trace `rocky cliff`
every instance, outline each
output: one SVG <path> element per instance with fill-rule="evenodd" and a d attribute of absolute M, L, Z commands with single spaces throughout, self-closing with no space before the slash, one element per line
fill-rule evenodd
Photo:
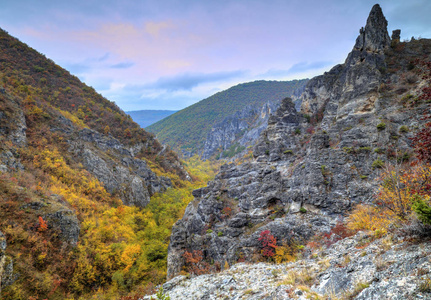
<path fill-rule="evenodd" d="M 216 156 L 216 158 L 231 158 L 234 156 L 243 155 L 245 149 L 254 145 L 262 132 L 267 127 L 269 116 L 275 112 L 281 103 L 281 99 L 276 99 L 273 101 L 269 101 L 261 105 L 248 105 L 243 109 L 234 113 L 212 127 L 206 138 L 203 149 L 202 158 L 207 159 Z M 296 103 L 300 107 L 300 101 L 298 98 L 304 90 L 306 81 L 304 81 L 302 86 L 299 87 L 289 95 L 293 99 L 297 99 Z"/>
<path fill-rule="evenodd" d="M 232 115 L 227 117 L 221 122 L 213 126 L 207 136 L 204 146 L 202 157 L 204 159 L 208 159 L 216 154 L 218 158 L 230 158 L 243 152 L 248 147 L 254 145 L 260 134 L 266 127 L 269 115 L 275 111 L 279 103 L 266 102 L 263 106 L 259 107 L 248 106 Z"/>
<path fill-rule="evenodd" d="M 105 185 L 108 192 L 113 193 L 117 193 L 126 205 L 132 205 L 141 207 L 145 207 L 150 201 L 150 196 L 157 192 L 164 192 L 166 188 L 172 186 L 171 180 L 167 177 L 162 176 L 158 176 L 151 170 L 146 161 L 135 157 L 135 154 L 140 152 L 142 148 L 148 147 L 142 143 L 129 147 L 122 145 L 118 140 L 111 136 L 103 135 L 96 131 L 88 129 L 83 129 L 77 132 L 77 138 L 70 141 L 70 146 L 69 150 L 82 162 L 83 166 Z"/>
<path fill-rule="evenodd" d="M 366 203 L 372 201 L 376 186 L 379 169 L 386 160 L 408 159 L 411 152 L 411 131 L 419 126 L 421 117 L 429 108 L 429 104 L 411 101 L 418 95 L 420 87 L 430 83 L 421 80 L 411 62 L 424 56 L 427 61 L 431 52 L 431 40 L 423 40 L 400 43 L 390 40 L 387 31 L 387 22 L 379 5 L 374 5 L 367 21 L 345 63 L 334 67 L 328 72 L 310 80 L 300 98 L 302 102 L 301 111 L 297 112 L 291 100 L 285 99 L 273 116 L 269 117 L 267 129 L 261 134 L 253 152 L 254 160 L 240 165 L 229 164 L 222 167 L 216 178 L 205 187 L 193 192 L 195 199 L 189 204 L 182 219 L 175 224 L 172 233 L 168 259 L 168 277 L 174 277 L 184 265 L 183 252 L 202 249 L 204 259 L 211 263 L 217 262 L 222 266 L 226 260 L 230 265 L 243 260 L 253 261 L 260 249 L 259 235 L 262 231 L 269 230 L 280 243 L 295 240 L 304 243 L 312 236 L 328 232 L 356 203 Z M 402 126 L 410 130 L 399 130 Z"/>

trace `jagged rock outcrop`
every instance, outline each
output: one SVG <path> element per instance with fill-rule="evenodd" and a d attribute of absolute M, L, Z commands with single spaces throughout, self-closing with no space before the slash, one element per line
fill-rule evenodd
<path fill-rule="evenodd" d="M 369 51 L 379 53 L 383 53 L 383 51 L 389 47 L 391 41 L 388 34 L 387 29 L 388 23 L 383 14 L 381 7 L 377 4 L 373 6 L 373 7 L 369 15 L 365 28 L 361 28 L 360 33 L 355 43 L 354 50 L 365 51 Z"/>
<path fill-rule="evenodd" d="M 71 121 L 60 115 L 58 122 L 62 125 L 61 128 L 54 128 L 51 130 L 60 130 L 66 133 L 72 137 L 77 136 L 69 140 L 69 151 L 75 155 L 82 163 L 85 169 L 92 173 L 97 179 L 103 183 L 108 192 L 113 193 L 118 193 L 124 204 L 144 207 L 150 202 L 150 196 L 155 193 L 165 191 L 167 187 L 172 186 L 171 180 L 166 177 L 156 175 L 144 160 L 135 157 L 140 151 L 149 146 L 142 143 L 136 144 L 131 147 L 127 147 L 121 144 L 117 139 L 110 135 L 106 135 L 87 128 L 81 130 L 77 130 Z M 183 168 L 180 164 L 176 168 Z M 162 152 L 166 148 L 162 148 Z M 183 172 L 188 176 L 187 172 Z"/>
<path fill-rule="evenodd" d="M 11 285 L 18 278 L 17 274 L 13 274 L 13 261 L 10 257 L 6 255 L 6 251 L 7 245 L 6 238 L 2 232 L 0 230 L 0 294 L 1 292 L 1 288 L 7 286 Z"/>
<path fill-rule="evenodd" d="M 291 100 L 285 98 L 276 112 L 268 121 L 268 128 L 261 134 L 253 151 L 254 161 L 236 166 L 232 164 L 223 166 L 213 182 L 193 193 L 195 199 L 188 206 L 182 219 L 177 222 L 173 228 L 168 258 L 168 278 L 179 272 L 184 263 L 183 252 L 202 249 L 205 260 L 222 264 L 226 261 L 231 264 L 243 259 L 250 261 L 260 251 L 258 238 L 261 231 L 270 230 L 280 243 L 295 240 L 303 243 L 312 235 L 329 231 L 354 204 L 371 202 L 377 186 L 378 169 L 384 161 L 410 156 L 412 131 L 400 133 L 399 127 L 416 128 L 420 123 L 420 117 L 427 107 L 425 103 L 405 110 L 402 99 L 408 95 L 417 95 L 420 91 L 418 80 L 406 80 L 407 76 L 418 77 L 413 73 L 409 73 L 408 64 L 416 56 L 431 53 L 431 43 L 427 40 L 411 42 L 396 50 L 391 49 L 386 27 L 387 23 L 378 4 L 372 8 L 366 26 L 344 64 L 336 66 L 326 73 L 310 80 L 300 98 L 302 102 L 301 111 L 297 112 Z M 395 89 L 396 85 L 403 87 Z"/>
<path fill-rule="evenodd" d="M 269 102 L 260 107 L 248 106 L 232 115 L 226 118 L 221 122 L 213 126 L 205 141 L 202 159 L 208 159 L 217 153 L 219 158 L 231 157 L 243 151 L 246 147 L 254 145 L 260 134 L 265 129 L 270 114 L 276 110 L 278 103 L 273 103 Z M 231 153 L 222 153 L 232 147 L 232 146 L 238 149 L 232 149 Z"/>
<path fill-rule="evenodd" d="M 50 208 L 50 212 L 44 214 L 44 218 L 48 224 L 48 228 L 52 228 L 58 232 L 61 239 L 71 246 L 76 246 L 78 242 L 80 230 L 80 223 L 75 213 L 72 209 L 68 208 L 67 204 L 61 196 L 55 194 L 51 196 L 50 202 L 46 205 L 52 206 Z"/>
<path fill-rule="evenodd" d="M 2 105 L 2 111 L 0 111 L 0 140 L 3 145 L 3 151 L 0 151 L 0 171 L 4 172 L 22 170 L 23 167 L 19 160 L 19 157 L 14 148 L 17 147 L 25 147 L 27 143 L 26 132 L 27 128 L 23 112 L 20 108 L 18 99 L 10 95 L 3 89 L 0 95 L 0 102 Z M 4 147 L 4 142 L 7 142 L 14 146 L 14 147 Z"/>
<path fill-rule="evenodd" d="M 53 194 L 49 199 L 41 199 L 22 205 L 20 208 L 28 211 L 31 210 L 37 215 L 41 216 L 47 223 L 48 229 L 53 229 L 63 241 L 70 245 L 75 246 L 77 245 L 80 231 L 80 223 L 76 215 L 74 210 L 72 210 L 61 196 Z"/>
<path fill-rule="evenodd" d="M 142 144 L 136 145 L 132 148 L 127 148 L 112 136 L 102 134 L 96 131 L 89 129 L 81 129 L 78 134 L 78 138 L 70 142 L 70 150 L 78 157 L 82 159 L 83 166 L 104 184 L 108 192 L 112 193 L 117 192 L 122 200 L 127 205 L 132 205 L 141 207 L 145 207 L 150 201 L 150 196 L 155 193 L 165 191 L 167 187 L 173 186 L 170 179 L 166 177 L 156 175 L 150 168 L 144 160 L 135 158 L 135 154 L 147 145 Z"/>
<path fill-rule="evenodd" d="M 242 155 L 247 147 L 254 146 L 260 135 L 267 126 L 269 116 L 275 112 L 281 103 L 281 98 L 274 101 L 269 101 L 261 106 L 255 106 L 249 105 L 240 111 L 234 113 L 212 127 L 206 138 L 201 157 L 205 160 L 210 158 L 216 155 L 216 158 L 231 158 L 234 156 Z M 307 81 L 305 80 L 300 87 L 293 91 L 290 96 L 297 99 L 304 89 Z M 301 104 L 299 98 L 295 103 Z"/>
<path fill-rule="evenodd" d="M 400 40 L 401 30 L 399 29 L 395 30 L 393 30 L 391 38 L 393 44 L 393 42 L 397 42 L 395 43 L 400 42 Z"/>

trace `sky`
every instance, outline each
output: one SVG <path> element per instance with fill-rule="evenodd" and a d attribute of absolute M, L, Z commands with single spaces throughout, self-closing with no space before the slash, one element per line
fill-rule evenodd
<path fill-rule="evenodd" d="M 343 62 L 353 47 L 360 28 L 365 25 L 369 12 L 376 1 L 358 0 L 76 0 L 0 0 L 0 27 L 65 68 L 126 111 L 148 109 L 179 110 L 236 84 L 257 80 L 287 80 L 309 78 L 321 74 L 337 64 Z M 401 40 L 413 37 L 431 38 L 431 0 L 383 0 L 379 2 L 388 21 L 389 34 L 395 29 L 401 29 Z"/>

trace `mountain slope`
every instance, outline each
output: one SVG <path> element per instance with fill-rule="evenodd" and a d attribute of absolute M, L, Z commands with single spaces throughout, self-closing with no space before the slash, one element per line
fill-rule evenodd
<path fill-rule="evenodd" d="M 127 111 L 126 113 L 131 116 L 133 120 L 137 123 L 143 128 L 144 128 L 153 124 L 171 115 L 178 111 L 164 110 L 141 110 L 137 111 Z"/>
<path fill-rule="evenodd" d="M 255 106 L 260 108 L 267 102 L 272 102 L 279 101 L 285 97 L 294 95 L 296 90 L 301 88 L 305 84 L 306 80 L 295 80 L 288 82 L 266 81 L 257 81 L 238 85 L 209 97 L 170 116 L 148 127 L 149 131 L 155 133 L 159 140 L 182 152 L 187 155 L 201 154 L 207 136 L 213 126 L 232 114 L 243 109 L 247 106 Z"/>
<path fill-rule="evenodd" d="M 152 134 L 145 131 L 113 103 L 104 98 L 77 78 L 36 51 L 0 30 L 0 274 L 2 299 L 42 299 L 89 298 L 98 291 L 117 294 L 133 291 L 139 285 L 156 284 L 165 278 L 166 255 L 170 226 L 181 214 L 191 189 L 200 185 L 198 180 L 194 183 L 174 152 L 159 143 Z"/>
<path fill-rule="evenodd" d="M 271 114 L 275 112 L 281 101 L 268 102 L 261 106 L 248 105 L 241 110 L 225 118 L 220 122 L 213 125 L 210 131 L 207 135 L 203 149 L 202 156 L 203 159 L 208 159 L 212 157 L 219 158 L 230 158 L 243 156 L 247 149 L 254 145 L 262 131 L 266 128 L 268 120 Z"/>
<path fill-rule="evenodd" d="M 297 112 L 290 98 L 283 100 L 278 110 L 269 119 L 267 128 L 261 135 L 253 150 L 253 159 L 238 165 L 226 163 L 209 186 L 193 191 L 195 199 L 189 204 L 183 217 L 173 228 L 168 258 L 168 277 L 173 277 L 183 268 L 193 271 L 220 267 L 243 261 L 249 262 L 274 259 L 275 251 L 286 251 L 278 255 L 292 260 L 296 245 L 325 243 L 325 236 L 329 239 L 343 234 L 336 225 L 343 221 L 346 213 L 358 204 L 372 203 L 379 185 L 380 171 L 386 162 L 395 164 L 408 160 L 413 152 L 411 140 L 415 128 L 420 128 L 426 122 L 422 117 L 430 113 L 429 97 L 421 97 L 425 88 L 429 92 L 431 76 L 425 76 L 419 60 L 429 64 L 431 52 L 431 40 L 424 39 L 401 43 L 396 39 L 390 39 L 387 30 L 387 23 L 379 5 L 375 5 L 352 50 L 343 64 L 335 66 L 328 72 L 309 80 L 301 97 L 301 112 Z M 325 286 L 319 293 L 331 294 L 331 286 Z M 367 214 L 362 222 L 370 223 Z M 199 265 L 193 264 L 193 260 L 200 260 Z M 343 292 L 335 291 L 337 298 Z M 329 275 L 320 280 L 325 283 Z M 388 184 L 389 179 L 381 185 Z"/>
<path fill-rule="evenodd" d="M 175 154 L 171 151 L 164 150 L 163 146 L 155 139 L 153 135 L 143 130 L 114 103 L 97 94 L 94 89 L 83 84 L 74 76 L 31 48 L 8 35 L 5 31 L 1 30 L 0 35 L 1 64 L 0 69 L 3 85 L 14 95 L 24 100 L 24 106 L 31 106 L 32 118 L 42 117 L 52 121 L 61 114 L 73 121 L 77 127 L 88 127 L 103 134 L 111 135 L 124 145 L 129 146 L 141 144 L 146 150 L 140 156 L 145 157 L 165 171 L 171 171 L 184 178 L 185 174 L 179 165 Z M 55 118 L 47 118 L 43 112 L 56 114 Z M 27 130 L 32 133 L 32 127 Z M 176 164 L 180 167 L 172 167 Z"/>

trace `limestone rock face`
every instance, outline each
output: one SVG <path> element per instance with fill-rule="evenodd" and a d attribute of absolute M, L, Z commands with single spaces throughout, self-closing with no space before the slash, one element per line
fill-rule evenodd
<path fill-rule="evenodd" d="M 390 39 L 387 31 L 387 27 L 388 23 L 386 19 L 383 14 L 381 7 L 377 4 L 373 6 L 367 21 L 365 28 L 361 28 L 360 33 L 356 41 L 354 49 L 361 50 L 376 52 L 380 52 L 381 53 L 390 46 Z"/>
<path fill-rule="evenodd" d="M 0 135 L 11 142 L 18 147 L 22 147 L 27 145 L 27 141 L 26 132 L 27 128 L 24 114 L 20 106 L 20 103 L 18 99 L 10 95 L 3 88 L 1 93 L 0 91 L 0 96 L 3 103 L 7 103 L 7 107 L 2 108 L 2 111 L 0 111 Z"/>
<path fill-rule="evenodd" d="M 21 208 L 27 210 L 33 210 L 35 214 L 40 215 L 47 223 L 48 228 L 56 232 L 63 242 L 72 246 L 76 246 L 78 242 L 80 230 L 80 224 L 75 212 L 67 203 L 62 196 L 53 194 L 47 199 L 40 199 L 23 205 Z"/>
<path fill-rule="evenodd" d="M 395 53 L 384 52 L 390 43 L 386 29 L 387 23 L 379 6 L 374 6 L 369 16 L 365 30 L 360 36 L 364 42 L 359 47 L 355 46 L 343 64 L 333 67 L 329 72 L 311 79 L 299 99 L 302 103 L 299 113 L 290 99 L 283 100 L 278 109 L 268 120 L 268 126 L 262 133 L 253 149 L 254 160 L 237 166 L 232 164 L 223 166 L 213 182 L 193 193 L 195 199 L 189 204 L 182 219 L 174 225 L 168 252 L 168 278 L 179 272 L 184 264 L 183 252 L 202 249 L 206 261 L 231 264 L 241 260 L 252 261 L 260 253 L 261 247 L 258 239 L 262 231 L 270 230 L 280 244 L 294 240 L 304 244 L 311 235 L 328 232 L 356 203 L 368 203 L 373 201 L 378 182 L 379 170 L 374 162 L 384 162 L 412 152 L 411 143 L 412 132 L 400 133 L 400 126 L 411 128 L 419 126 L 421 117 L 426 110 L 426 103 L 406 110 L 400 101 L 404 95 L 418 95 L 422 83 L 409 84 L 402 79 L 412 58 L 409 53 L 431 53 L 431 43 L 427 41 L 415 41 L 405 45 L 405 52 Z M 389 62 L 397 71 L 385 72 Z M 385 130 L 378 129 L 380 123 L 385 123 Z M 394 89 L 398 84 L 404 89 Z"/>
<path fill-rule="evenodd" d="M 52 213 L 48 214 L 46 218 L 49 224 L 55 228 L 59 229 L 61 234 L 60 235 L 62 239 L 72 246 L 76 246 L 78 241 L 80 230 L 80 225 L 75 213 L 69 209 L 62 209 Z"/>
<path fill-rule="evenodd" d="M 202 156 L 204 160 L 217 155 L 216 158 L 231 158 L 235 156 L 239 156 L 243 154 L 246 148 L 254 145 L 262 132 L 267 128 L 269 116 L 276 111 L 280 104 L 282 99 L 278 99 L 275 101 L 269 101 L 262 106 L 250 105 L 239 111 L 235 112 L 219 123 L 215 124 L 207 136 L 204 146 Z M 300 102 L 298 98 L 304 90 L 306 81 L 302 85 L 292 92 L 290 96 L 295 99 L 299 110 Z"/>
<path fill-rule="evenodd" d="M 236 143 L 239 148 L 235 154 L 243 151 L 246 147 L 254 145 L 260 134 L 266 127 L 269 116 L 275 111 L 279 103 L 268 102 L 261 107 L 248 106 L 232 115 L 226 118 L 221 122 L 213 126 L 205 141 L 202 159 L 208 159 L 220 150 L 227 150 Z M 224 157 L 222 151 L 219 155 L 220 157 Z"/>
<path fill-rule="evenodd" d="M 85 168 L 104 184 L 109 193 L 118 192 L 124 204 L 129 205 L 144 207 L 150 202 L 150 196 L 157 192 L 162 192 L 172 185 L 170 179 L 165 177 L 158 177 L 149 167 L 145 161 L 134 157 L 135 153 L 139 152 L 143 145 L 137 145 L 130 149 L 122 145 L 118 140 L 113 137 L 105 135 L 90 129 L 84 129 L 79 132 L 79 137 L 70 142 L 70 151 L 80 158 Z"/>
<path fill-rule="evenodd" d="M 23 167 L 19 160 L 19 156 L 15 148 L 24 147 L 27 145 L 27 141 L 26 132 L 27 128 L 24 115 L 18 100 L 10 95 L 2 88 L 3 92 L 0 92 L 1 102 L 9 104 L 1 109 L 0 114 L 0 138 L 2 142 L 9 141 L 14 147 L 7 147 L 0 152 L 0 171 L 5 172 L 22 170 Z"/>
<path fill-rule="evenodd" d="M 14 283 L 17 278 L 18 274 L 13 274 L 13 263 L 12 259 L 8 256 L 6 255 L 6 251 L 7 245 L 6 238 L 2 232 L 0 230 L 0 294 L 1 292 L 1 287 L 9 286 L 10 285 Z"/>
<path fill-rule="evenodd" d="M 49 228 L 53 228 L 59 232 L 60 238 L 68 244 L 74 246 L 76 246 L 78 242 L 80 230 L 80 224 L 78 219 L 74 211 L 68 208 L 66 203 L 61 196 L 56 195 L 52 195 L 50 204 L 51 206 L 50 213 L 44 214 L 44 218 L 47 222 Z"/>

